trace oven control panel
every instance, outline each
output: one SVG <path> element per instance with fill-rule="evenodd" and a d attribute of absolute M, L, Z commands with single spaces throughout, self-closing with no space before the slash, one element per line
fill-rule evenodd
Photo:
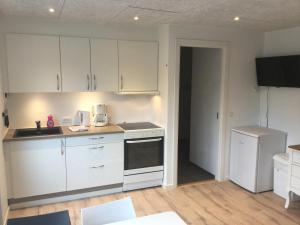
<path fill-rule="evenodd" d="M 137 130 L 135 130 L 125 131 L 124 136 L 125 139 L 130 139 L 147 138 L 156 137 L 160 137 L 164 136 L 164 129 L 162 128 L 159 128 L 155 129 L 149 129 L 141 130 L 143 129 Z"/>

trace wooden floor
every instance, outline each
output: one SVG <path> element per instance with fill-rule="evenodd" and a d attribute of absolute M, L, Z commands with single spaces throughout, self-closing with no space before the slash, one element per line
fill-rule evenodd
<path fill-rule="evenodd" d="M 196 183 L 180 186 L 175 189 L 154 188 L 105 196 L 69 202 L 54 204 L 19 210 L 11 211 L 10 218 L 43 214 L 68 209 L 70 214 L 72 225 L 80 225 L 80 209 L 84 207 L 95 205 L 129 196 L 132 198 L 138 216 L 142 216 L 167 211 L 176 211 L 187 224 L 199 225 L 204 224 L 214 225 L 219 224 L 228 224 L 232 225 L 245 224 L 255 225 L 264 224 L 270 225 L 274 224 L 281 225 L 300 224 L 300 204 L 294 203 L 292 207 L 288 210 L 284 210 L 284 200 L 270 192 L 259 194 L 252 194 L 228 181 L 224 182 L 208 181 L 209 182 Z"/>

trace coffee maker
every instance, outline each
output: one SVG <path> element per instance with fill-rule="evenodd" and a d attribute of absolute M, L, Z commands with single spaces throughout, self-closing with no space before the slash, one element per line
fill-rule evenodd
<path fill-rule="evenodd" d="M 94 108 L 92 110 L 93 114 L 93 124 L 95 127 L 99 127 L 106 126 L 108 123 L 107 106 L 104 104 L 98 104 L 92 107 Z"/>

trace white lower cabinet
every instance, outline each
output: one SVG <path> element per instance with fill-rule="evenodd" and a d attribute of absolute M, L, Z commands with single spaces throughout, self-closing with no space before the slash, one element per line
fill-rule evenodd
<path fill-rule="evenodd" d="M 123 134 L 119 134 L 93 135 L 89 136 L 67 137 L 49 139 L 29 140 L 24 140 L 8 142 L 4 143 L 5 153 L 5 159 L 7 174 L 9 199 L 19 199 L 28 197 L 39 196 L 39 198 L 45 198 L 42 196 L 56 193 L 97 187 L 123 183 L 124 161 L 124 139 Z"/>
<path fill-rule="evenodd" d="M 57 139 L 35 140 L 18 141 L 12 142 L 6 144 L 6 155 L 8 158 L 8 171 L 10 184 L 11 188 L 10 192 L 11 198 L 21 198 L 42 195 L 66 191 L 66 175 L 65 160 L 64 139 L 59 138 Z"/>
<path fill-rule="evenodd" d="M 101 144 L 97 145 L 81 146 L 77 146 L 67 147 L 67 191 L 89 188 L 101 186 L 114 184 L 123 183 L 123 175 L 124 159 L 123 142 L 119 142 L 117 143 Z"/>
<path fill-rule="evenodd" d="M 67 190 L 69 191 L 102 186 L 123 183 L 124 161 L 124 151 L 123 134 L 112 134 L 110 135 L 99 135 L 75 137 L 66 138 L 66 154 L 67 176 Z"/>

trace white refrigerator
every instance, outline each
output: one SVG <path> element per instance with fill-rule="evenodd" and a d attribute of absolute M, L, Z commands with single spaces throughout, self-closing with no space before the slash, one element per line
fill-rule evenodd
<path fill-rule="evenodd" d="M 255 193 L 272 190 L 273 188 L 273 157 L 275 154 L 285 152 L 286 148 L 286 142 L 287 134 L 284 132 L 272 129 L 252 126 L 233 128 L 231 133 L 230 162 L 230 180 L 242 187 L 250 191 Z"/>

